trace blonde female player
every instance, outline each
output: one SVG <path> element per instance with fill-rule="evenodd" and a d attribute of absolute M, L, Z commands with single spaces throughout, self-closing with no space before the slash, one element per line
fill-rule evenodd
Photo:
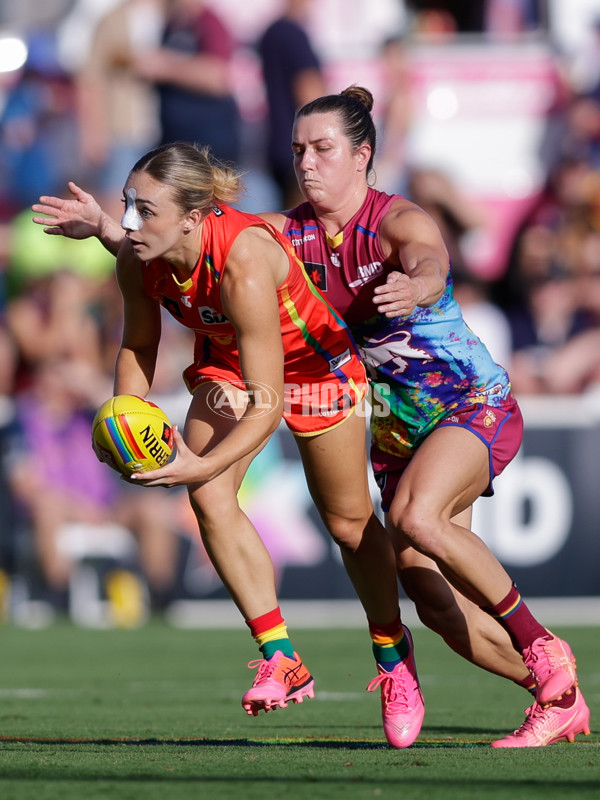
<path fill-rule="evenodd" d="M 192 396 L 183 438 L 176 432 L 177 455 L 173 462 L 157 471 L 135 474 L 131 480 L 146 486 L 187 485 L 207 553 L 263 652 L 254 682 L 241 701 L 249 715 L 313 696 L 313 678 L 291 646 L 276 597 L 272 562 L 254 527 L 238 506 L 237 493 L 247 468 L 279 424 L 282 415 L 295 436 L 312 496 L 328 530 L 340 547 L 343 561 L 367 614 L 377 663 L 395 665 L 407 656 L 397 647 L 405 639 L 400 621 L 394 553 L 391 540 L 374 513 L 368 487 L 364 417 L 354 412 L 364 393 L 366 377 L 346 328 L 312 284 L 288 242 L 268 222 L 230 207 L 241 187 L 238 175 L 212 161 L 207 151 L 188 144 L 171 144 L 150 151 L 132 168 L 124 189 L 125 211 L 121 224 L 126 234 L 117 251 L 117 277 L 124 301 L 124 332 L 115 370 L 114 392 L 145 396 L 151 388 L 160 337 L 160 305 L 195 332 L 194 361 L 183 374 Z M 386 725 L 396 729 L 395 746 L 408 746 L 420 732 L 424 706 L 421 699 L 413 708 L 408 727 L 404 707 L 400 719 L 389 715 Z"/>

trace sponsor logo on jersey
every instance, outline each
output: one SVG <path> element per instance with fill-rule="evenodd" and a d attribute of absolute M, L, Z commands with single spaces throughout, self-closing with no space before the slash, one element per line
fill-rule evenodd
<path fill-rule="evenodd" d="M 198 312 L 203 323 L 209 325 L 225 324 L 229 322 L 228 318 L 221 312 L 213 308 L 206 306 L 202 306 L 198 308 Z"/>
<path fill-rule="evenodd" d="M 297 237 L 291 239 L 291 243 L 293 247 L 297 247 L 302 245 L 302 244 L 307 242 L 316 240 L 317 235 L 313 233 L 308 233 L 299 238 Z"/>
<path fill-rule="evenodd" d="M 341 354 L 329 360 L 330 371 L 334 372 L 336 370 L 340 368 L 351 360 L 351 355 L 349 347 Z"/>
<path fill-rule="evenodd" d="M 379 276 L 383 271 L 382 262 L 377 261 L 364 265 L 357 266 L 357 279 L 351 282 L 348 286 L 353 287 L 367 283 Z"/>
<path fill-rule="evenodd" d="M 504 387 L 500 384 L 496 384 L 488 389 L 483 391 L 482 394 L 485 396 L 490 396 L 500 394 L 502 393 Z"/>

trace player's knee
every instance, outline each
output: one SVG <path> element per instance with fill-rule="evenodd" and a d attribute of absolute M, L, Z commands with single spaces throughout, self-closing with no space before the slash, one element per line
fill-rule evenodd
<path fill-rule="evenodd" d="M 237 507 L 237 501 L 234 495 L 232 496 L 228 495 L 224 496 L 222 490 L 216 491 L 209 483 L 189 491 L 189 497 L 192 509 L 201 528 L 208 528 L 213 525 L 223 525 L 230 514 L 233 507 Z"/>
<path fill-rule="evenodd" d="M 323 520 L 332 538 L 339 547 L 353 551 L 355 551 L 360 545 L 363 539 L 364 532 L 368 522 L 368 518 L 325 514 Z"/>
<path fill-rule="evenodd" d="M 391 508 L 389 515 L 390 521 L 394 528 L 402 533 L 411 545 L 419 552 L 434 559 L 440 558 L 443 554 L 443 542 L 441 521 L 422 504 L 418 502 L 410 502 L 404 505 Z"/>

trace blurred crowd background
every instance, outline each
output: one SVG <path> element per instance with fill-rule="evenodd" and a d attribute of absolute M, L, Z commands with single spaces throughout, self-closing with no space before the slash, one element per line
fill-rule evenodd
<path fill-rule="evenodd" d="M 90 446 L 90 423 L 96 409 L 111 394 L 113 365 L 120 337 L 120 300 L 113 276 L 114 261 L 96 241 L 73 242 L 44 234 L 31 220 L 30 206 L 42 195 L 67 196 L 69 179 L 95 194 L 108 211 L 120 217 L 122 187 L 136 158 L 159 142 L 185 139 L 210 144 L 218 157 L 235 163 L 245 172 L 244 210 L 255 212 L 284 208 L 299 201 L 291 169 L 290 130 L 294 109 L 316 96 L 360 83 L 373 91 L 378 135 L 375 188 L 405 194 L 437 218 L 451 253 L 458 297 L 467 320 L 510 373 L 517 397 L 600 397 L 600 0 L 251 0 L 1 0 L 0 19 L 0 608 L 3 618 L 33 625 L 65 612 L 84 624 L 102 624 L 107 602 L 113 624 L 138 624 L 144 614 L 163 610 L 184 593 L 181 577 L 194 546 L 194 575 L 212 589 L 218 581 L 193 541 L 195 526 L 182 493 L 132 488 L 96 461 Z M 153 397 L 180 423 L 188 403 L 180 376 L 192 350 L 186 331 L 166 322 Z"/>

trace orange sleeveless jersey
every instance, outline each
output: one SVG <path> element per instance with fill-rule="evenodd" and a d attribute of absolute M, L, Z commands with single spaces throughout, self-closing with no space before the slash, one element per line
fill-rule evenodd
<path fill-rule="evenodd" d="M 176 279 L 169 264 L 164 259 L 156 259 L 143 266 L 145 291 L 160 303 L 177 321 L 195 331 L 194 361 L 184 372 L 185 383 L 192 393 L 205 382 L 229 383 L 245 389 L 240 369 L 235 329 L 223 312 L 220 296 L 220 284 L 232 244 L 241 231 L 251 226 L 260 226 L 268 230 L 289 255 L 289 274 L 277 290 L 284 352 L 284 378 L 285 382 L 284 417 L 291 430 L 298 435 L 311 435 L 333 427 L 345 419 L 366 391 L 366 376 L 353 341 L 344 323 L 312 283 L 288 241 L 270 225 L 260 218 L 223 205 L 214 207 L 203 221 L 202 250 L 192 276 L 183 284 Z"/>

